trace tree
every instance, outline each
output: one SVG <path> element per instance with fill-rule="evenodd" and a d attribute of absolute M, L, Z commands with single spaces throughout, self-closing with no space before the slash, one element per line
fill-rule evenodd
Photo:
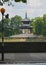
<path fill-rule="evenodd" d="M 10 26 L 10 22 L 11 22 L 9 18 L 5 18 L 4 21 L 4 27 L 9 27 Z"/>
<path fill-rule="evenodd" d="M 35 23 L 35 28 L 36 34 L 41 35 L 43 34 L 43 21 L 42 17 L 37 17 Z"/>
<path fill-rule="evenodd" d="M 2 35 L 2 24 L 0 20 L 0 38 Z"/>
<path fill-rule="evenodd" d="M 27 3 L 27 0 L 0 0 L 0 5 L 2 5 L 6 2 L 10 2 L 8 4 L 8 6 L 12 5 L 12 1 L 17 2 L 23 1 L 21 2 L 26 3 Z"/>
<path fill-rule="evenodd" d="M 44 24 L 43 29 L 43 35 L 46 36 L 46 14 L 44 14 L 43 17 Z"/>
<path fill-rule="evenodd" d="M 35 35 L 35 19 L 31 19 L 30 24 L 30 26 L 33 26 L 32 31 Z"/>
<path fill-rule="evenodd" d="M 10 24 L 9 26 L 10 23 L 10 19 L 4 19 L 4 36 L 8 36 L 9 34 L 8 35 L 9 29 Z M 2 35 L 2 19 L 0 22 L 0 38 Z"/>
<path fill-rule="evenodd" d="M 43 21 L 42 17 L 36 17 L 36 18 L 32 20 L 33 32 L 38 35 L 42 35 L 43 33 Z"/>
<path fill-rule="evenodd" d="M 21 16 L 16 15 L 16 17 L 15 15 L 12 19 L 11 17 L 11 21 L 10 25 L 12 29 L 14 34 L 16 33 L 17 34 L 21 32 L 21 29 L 19 29 L 19 26 L 22 25 L 21 19 L 22 20 Z"/>
<path fill-rule="evenodd" d="M 13 1 L 18 2 L 22 1 L 24 3 L 28 2 L 26 1 L 28 0 L 15 0 Z M 8 0 L 1 0 L 4 2 L 10 1 Z"/>
<path fill-rule="evenodd" d="M 2 22 L 0 20 L 0 33 L 2 30 Z"/>
<path fill-rule="evenodd" d="M 9 18 L 5 18 L 4 21 L 4 35 L 5 37 L 10 36 L 12 35 L 21 33 L 22 31 L 23 30 L 19 29 L 19 25 L 22 25 L 22 21 L 21 23 L 22 18 L 20 16 L 16 15 L 15 17 L 11 18 L 11 21 Z M 2 34 L 2 22 L 0 20 L 0 38 Z"/>
<path fill-rule="evenodd" d="M 11 19 L 11 23 L 9 24 L 13 27 L 11 28 L 18 28 L 20 24 L 21 26 L 22 24 L 21 20 L 22 20 L 21 16 L 15 15 L 17 16 L 12 17 Z"/>
<path fill-rule="evenodd" d="M 11 22 L 9 18 L 5 18 L 4 21 L 4 36 L 10 36 L 12 31 L 11 32 L 10 26 L 10 22 Z"/>
<path fill-rule="evenodd" d="M 12 29 L 10 28 L 10 24 L 11 20 L 9 18 L 5 18 L 4 21 L 4 37 L 6 37 L 12 35 Z M 0 21 L 0 38 L 2 35 L 2 21 Z"/>

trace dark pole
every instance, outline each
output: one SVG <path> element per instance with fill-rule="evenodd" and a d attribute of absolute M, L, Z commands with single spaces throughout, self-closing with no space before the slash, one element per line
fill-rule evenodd
<path fill-rule="evenodd" d="M 4 13 L 2 13 L 2 61 L 4 61 Z"/>

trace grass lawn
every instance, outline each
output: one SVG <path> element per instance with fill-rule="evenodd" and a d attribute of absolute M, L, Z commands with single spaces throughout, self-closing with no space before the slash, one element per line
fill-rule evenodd
<path fill-rule="evenodd" d="M 27 40 L 25 39 L 11 39 L 7 38 L 9 39 L 4 39 L 4 42 L 25 42 Z M 0 42 L 2 42 L 2 39 L 0 39 Z"/>
<path fill-rule="evenodd" d="M 5 37 L 4 42 L 46 42 L 46 37 L 45 39 L 39 38 L 33 38 L 29 39 L 23 38 L 25 39 L 21 38 L 22 39 L 16 38 L 18 39 L 14 38 L 6 38 Z M 0 42 L 2 42 L 2 39 L 0 37 Z"/>

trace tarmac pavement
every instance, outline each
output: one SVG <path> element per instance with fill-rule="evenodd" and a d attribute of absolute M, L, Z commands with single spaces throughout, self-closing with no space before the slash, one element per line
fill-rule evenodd
<path fill-rule="evenodd" d="M 10 63 L 46 63 L 46 53 L 5 53 L 4 56 L 4 60 Z M 0 55 L 0 61 L 1 59 L 1 53 Z"/>

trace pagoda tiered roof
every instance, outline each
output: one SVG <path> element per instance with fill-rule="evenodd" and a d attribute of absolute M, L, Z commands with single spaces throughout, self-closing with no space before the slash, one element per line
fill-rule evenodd
<path fill-rule="evenodd" d="M 25 24 L 29 24 L 30 20 L 26 19 L 24 19 L 21 21 Z"/>

